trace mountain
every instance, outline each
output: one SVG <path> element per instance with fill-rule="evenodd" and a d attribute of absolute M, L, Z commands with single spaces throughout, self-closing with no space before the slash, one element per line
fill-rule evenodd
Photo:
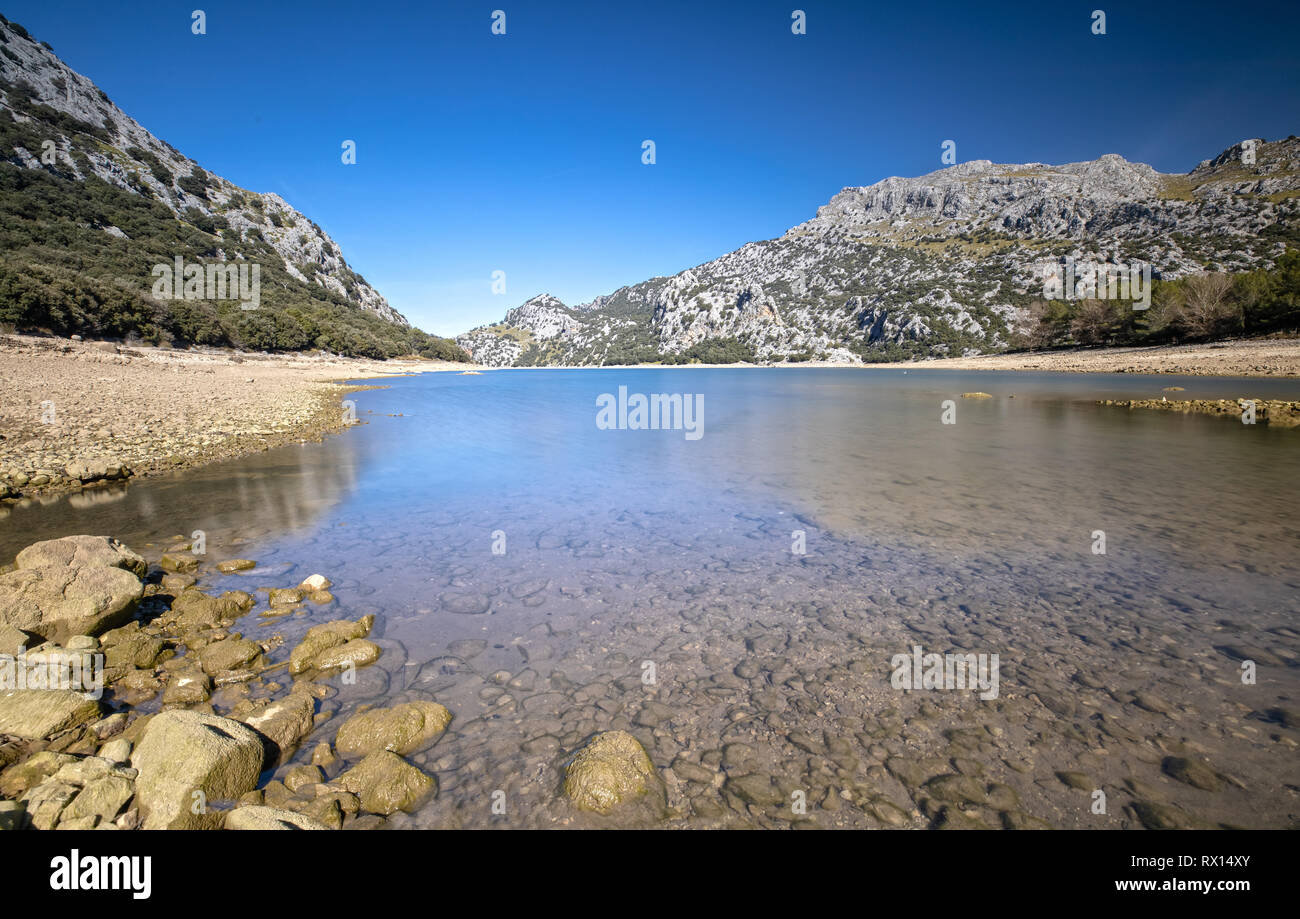
<path fill-rule="evenodd" d="M 462 360 L 466 357 L 452 342 L 415 330 L 365 279 L 350 268 L 336 243 L 316 224 L 277 195 L 251 192 L 207 171 L 124 113 L 90 80 L 72 70 L 20 25 L 0 17 L 0 322 L 17 328 L 110 337 L 139 336 L 152 341 L 241 346 L 265 350 L 322 349 L 355 356 L 388 357 L 411 353 Z M 177 264 L 243 268 L 261 281 L 257 309 L 230 297 L 160 296 L 154 266 Z"/>
<path fill-rule="evenodd" d="M 913 179 L 890 177 L 871 186 L 844 188 L 809 219 L 778 238 L 755 243 L 670 277 L 649 279 L 571 309 L 552 297 L 535 298 L 509 312 L 501 323 L 466 332 L 457 340 L 476 360 L 496 365 L 587 365 L 699 359 L 781 361 L 821 358 L 852 361 L 967 354 L 1003 350 L 1028 322 L 1031 304 L 1043 298 L 1045 272 L 1063 273 L 1067 256 L 1080 265 L 1148 264 L 1157 283 L 1204 271 L 1239 272 L 1269 267 L 1300 239 L 1300 140 L 1293 136 L 1279 142 L 1243 141 L 1184 175 L 1164 174 L 1111 153 L 1092 161 L 1062 165 L 966 162 Z"/>

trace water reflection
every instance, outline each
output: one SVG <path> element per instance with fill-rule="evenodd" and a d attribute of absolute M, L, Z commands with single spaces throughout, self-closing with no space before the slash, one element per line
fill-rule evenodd
<path fill-rule="evenodd" d="M 937 544 L 958 552 L 1071 552 L 1102 528 L 1125 553 L 1199 562 L 1212 555 L 1225 564 L 1292 569 L 1300 505 L 1300 437 L 1294 432 L 1200 416 L 1098 407 L 1096 399 L 1149 396 L 1171 385 L 1183 385 L 1186 397 L 1297 397 L 1296 381 L 1045 374 L 803 370 L 637 370 L 505 372 L 466 377 L 444 373 L 392 380 L 388 388 L 357 394 L 363 425 L 320 444 L 294 445 L 164 478 L 19 504 L 0 523 L 0 555 L 9 556 L 33 540 L 82 531 L 150 542 L 198 529 L 257 539 L 293 534 L 296 540 L 341 522 L 381 524 L 388 532 L 420 534 L 438 513 L 483 513 L 503 527 L 513 516 L 567 517 L 611 507 L 664 514 L 706 530 L 745 511 L 798 513 L 845 537 L 885 544 Z M 688 442 L 680 432 L 599 431 L 594 424 L 596 396 L 622 385 L 632 392 L 703 392 L 705 437 Z M 940 424 L 941 402 L 957 402 L 957 424 Z M 962 400 L 961 391 L 991 392 L 992 400 Z"/>
<path fill-rule="evenodd" d="M 293 533 L 310 527 L 357 488 L 362 461 L 355 432 L 348 432 L 325 443 L 293 445 L 189 471 L 55 497 L 20 501 L 0 515 L 0 557 L 10 558 L 33 541 L 80 533 L 113 535 L 130 544 L 145 546 L 199 529 L 207 532 L 209 546 L 219 546 L 225 539 L 254 540 Z"/>

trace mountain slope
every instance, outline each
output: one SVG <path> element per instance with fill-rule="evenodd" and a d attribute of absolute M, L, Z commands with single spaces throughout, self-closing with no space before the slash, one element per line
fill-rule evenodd
<path fill-rule="evenodd" d="M 68 68 L 46 44 L 36 42 L 21 26 L 0 18 L 0 323 L 70 334 L 121 336 L 139 334 L 152 341 L 244 346 L 268 350 L 325 349 L 347 354 L 387 357 L 410 353 L 464 359 L 455 344 L 416 330 L 346 263 L 337 245 L 323 230 L 277 195 L 252 193 L 208 172 L 124 114 L 92 81 Z M 178 256 L 184 264 L 259 265 L 261 293 L 258 309 L 244 309 L 234 299 L 173 299 L 156 296 L 153 265 L 171 265 Z"/>
<path fill-rule="evenodd" d="M 1043 297 L 1044 273 L 1070 256 L 1081 264 L 1149 264 L 1154 278 L 1175 279 L 1206 269 L 1233 272 L 1272 266 L 1290 244 L 1300 243 L 1300 141 L 1293 137 L 1273 143 L 1254 141 L 1255 163 L 1246 166 L 1241 143 L 1183 175 L 1168 175 L 1110 153 L 1094 161 L 1058 166 L 971 161 L 913 179 L 892 177 L 867 187 L 845 188 L 817 211 L 816 216 L 776 239 L 757 242 L 668 278 L 654 278 L 573 308 L 551 301 L 543 317 L 530 302 L 506 315 L 504 322 L 466 332 L 457 341 L 479 361 L 496 364 L 603 364 L 683 359 L 694 354 L 726 352 L 771 361 L 810 359 L 875 360 L 977 353 L 1003 349 L 1026 319 L 1030 303 Z"/>

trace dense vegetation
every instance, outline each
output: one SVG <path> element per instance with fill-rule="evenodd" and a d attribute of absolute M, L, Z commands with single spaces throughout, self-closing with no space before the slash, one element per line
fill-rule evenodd
<path fill-rule="evenodd" d="M 1239 273 L 1205 272 L 1176 280 L 1153 282 L 1151 308 L 1134 311 L 1131 301 L 1119 300 L 1036 301 L 1030 305 L 1031 323 L 1013 344 L 1023 348 L 1046 348 L 1061 345 L 1124 345 L 1161 344 L 1300 331 L 1300 249 L 1290 248 L 1271 269 Z"/>
<path fill-rule="evenodd" d="M 755 362 L 756 354 L 752 347 L 734 338 L 711 338 L 700 341 L 679 354 L 662 356 L 662 362 L 666 364 L 687 364 L 691 363 L 724 364 L 742 362 Z"/>
<path fill-rule="evenodd" d="M 283 260 L 255 228 L 242 232 L 231 228 L 224 217 L 190 209 L 178 218 L 133 172 L 131 192 L 101 180 L 91 173 L 87 153 L 103 151 L 102 129 L 95 129 L 45 106 L 28 106 L 29 122 L 18 122 L 6 108 L 0 108 L 0 326 L 65 335 L 135 339 L 160 344 L 227 346 L 269 351 L 320 349 L 351 356 L 386 358 L 408 355 L 463 361 L 469 357 L 453 342 L 381 318 L 311 280 L 299 281 L 286 271 Z M 178 255 L 187 262 L 244 261 L 261 265 L 260 308 L 245 311 L 237 300 L 163 300 L 152 297 L 152 265 L 171 264 Z M 85 179 L 77 178 L 65 162 L 36 169 L 18 165 L 16 146 L 39 155 L 44 139 L 62 147 L 65 138 L 72 143 L 72 158 Z M 209 185 L 209 176 L 199 168 L 175 181 L 197 196 Z M 156 156 L 137 157 L 160 182 L 174 179 Z M 12 103 L 28 96 L 21 87 L 3 86 Z M 125 237 L 108 232 L 115 226 Z M 340 280 L 354 286 L 351 275 Z"/>

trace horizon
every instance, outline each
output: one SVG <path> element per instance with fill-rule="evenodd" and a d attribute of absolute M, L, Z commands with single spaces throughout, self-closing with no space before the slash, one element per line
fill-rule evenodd
<path fill-rule="evenodd" d="M 1184 173 L 1249 136 L 1275 140 L 1296 133 L 1298 64 L 1287 56 L 1300 11 L 1247 3 L 1228 16 L 1208 5 L 1107 5 L 1106 35 L 1092 35 L 1089 8 L 1043 11 L 1023 3 L 971 10 L 945 3 L 942 23 L 919 11 L 842 9 L 840 4 L 805 4 L 807 34 L 792 34 L 791 5 L 763 3 L 738 13 L 698 10 L 676 2 L 652 12 L 576 3 L 558 13 L 527 2 L 506 7 L 506 35 L 492 35 L 492 10 L 368 10 L 362 20 L 332 4 L 261 9 L 245 3 L 206 7 L 207 34 L 192 35 L 189 12 L 153 3 L 129 19 L 87 4 L 9 3 L 3 12 L 97 85 L 142 126 L 216 174 L 252 191 L 277 193 L 330 233 L 351 265 L 415 326 L 448 337 L 500 320 L 506 311 L 545 292 L 572 306 L 653 277 L 670 276 L 805 222 L 840 189 L 939 171 L 944 140 L 956 141 L 956 162 L 1066 164 L 1114 153 L 1166 173 Z M 1123 116 L 1133 91 L 1159 104 L 1135 113 L 1136 129 Z M 1262 11 L 1279 25 L 1261 35 L 1246 28 Z M 195 99 L 242 99 L 232 108 L 195 107 Z M 357 142 L 357 164 L 340 162 L 344 140 Z M 329 46 L 364 49 L 361 56 L 320 54 Z M 656 142 L 654 165 L 641 162 L 645 139 Z M 494 271 L 506 272 L 505 293 L 492 293 Z M 643 63 L 631 55 L 645 46 L 658 54 Z M 891 87 L 883 97 L 866 95 L 884 80 Z M 1080 79 L 1078 62 L 1090 64 L 1092 80 Z M 145 63 L 164 55 L 160 71 Z"/>

